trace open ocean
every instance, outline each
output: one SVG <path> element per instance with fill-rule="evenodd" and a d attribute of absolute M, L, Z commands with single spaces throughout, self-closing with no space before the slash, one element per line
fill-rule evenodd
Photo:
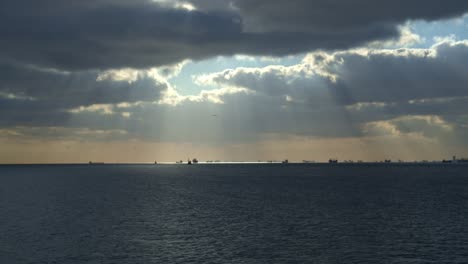
<path fill-rule="evenodd" d="M 356 164 L 352 165 L 304 164 L 283 164 L 199 165 L 77 165 L 0 166 L 0 264 L 30 263 L 115 263 L 119 264 L 156 263 L 468 263 L 468 165 L 438 165 Z"/>

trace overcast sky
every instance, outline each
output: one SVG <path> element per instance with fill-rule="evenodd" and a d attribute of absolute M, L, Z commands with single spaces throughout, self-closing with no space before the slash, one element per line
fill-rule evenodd
<path fill-rule="evenodd" d="M 0 7 L 0 163 L 83 162 L 89 161 L 122 162 L 174 161 L 194 157 L 204 160 L 313 160 L 322 161 L 330 158 L 362 160 L 400 159 L 413 160 L 449 158 L 453 155 L 468 156 L 468 2 L 459 0 L 333 0 L 91 0 L 73 1 L 51 0 L 2 0 Z"/>

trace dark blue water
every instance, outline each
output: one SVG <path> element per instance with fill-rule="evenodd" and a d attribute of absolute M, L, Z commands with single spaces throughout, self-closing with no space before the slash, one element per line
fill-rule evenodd
<path fill-rule="evenodd" d="M 32 166 L 0 166 L 0 264 L 28 263 L 290 263 L 468 263 L 468 166 L 454 165 L 439 166 L 357 165 L 289 165 L 176 165 Z"/>

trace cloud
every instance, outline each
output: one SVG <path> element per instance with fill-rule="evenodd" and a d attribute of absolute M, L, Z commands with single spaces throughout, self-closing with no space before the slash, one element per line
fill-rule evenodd
<path fill-rule="evenodd" d="M 301 0 L 102 0 L 64 1 L 3 0 L 0 6 L 0 141 L 10 143 L 9 151 L 0 154 L 7 157 L 17 146 L 14 142 L 26 141 L 41 145 L 40 157 L 51 148 L 38 141 L 57 141 L 58 154 L 65 148 L 60 142 L 72 142 L 76 148 L 84 141 L 102 142 L 111 141 L 127 142 L 120 149 L 131 149 L 133 142 L 174 142 L 208 146 L 252 146 L 268 140 L 275 148 L 266 148 L 266 153 L 281 153 L 285 149 L 302 149 L 301 155 L 314 149 L 304 143 L 311 141 L 328 151 L 333 142 L 353 142 L 356 150 L 362 142 L 373 142 L 366 147 L 375 149 L 379 143 L 388 139 L 387 148 L 399 143 L 398 152 L 410 141 L 410 152 L 421 142 L 439 147 L 450 144 L 458 149 L 468 145 L 468 76 L 468 41 L 457 41 L 455 37 L 436 39 L 437 44 L 427 49 L 408 48 L 425 40 L 413 32 L 408 21 L 422 20 L 433 21 L 460 16 L 468 11 L 468 2 L 455 0 L 438 1 L 434 0 L 391 1 Z M 192 95 L 182 95 L 171 82 L 188 62 L 219 56 L 231 56 L 238 61 L 271 60 L 282 56 L 309 52 L 302 62 L 291 66 L 272 65 L 260 68 L 236 68 L 195 77 L 194 82 L 204 90 Z M 24 149 L 16 156 L 21 158 L 30 151 Z M 245 150 L 235 152 L 244 156 Z M 185 82 L 185 76 L 176 85 Z"/>
<path fill-rule="evenodd" d="M 414 46 L 414 45 L 423 43 L 427 40 L 424 38 L 417 34 L 413 32 L 411 27 L 408 23 L 407 25 L 402 26 L 399 28 L 400 32 L 400 35 L 398 39 L 393 39 L 382 41 L 375 41 L 368 44 L 369 47 L 374 48 L 408 48 Z"/>
<path fill-rule="evenodd" d="M 407 102 L 411 100 L 426 99 L 445 97 L 457 97 L 468 96 L 468 90 L 466 89 L 468 66 L 465 62 L 468 58 L 468 41 L 444 41 L 428 49 L 358 49 L 331 53 L 315 52 L 308 55 L 301 64 L 290 66 L 270 66 L 262 68 L 237 68 L 200 76 L 195 79 L 197 83 L 203 85 L 216 85 L 232 87 L 241 87 L 273 96 L 289 96 L 291 101 L 302 102 L 315 106 L 326 104 L 350 105 L 361 103 L 386 102 Z"/>
<path fill-rule="evenodd" d="M 61 85 L 55 85 L 50 89 L 34 90 L 30 82 L 42 87 L 57 83 L 74 83 L 68 80 L 77 73 L 64 73 L 52 71 L 38 71 L 42 74 L 57 76 L 58 82 L 44 82 L 29 73 L 23 88 L 10 90 L 4 85 L 0 106 L 2 115 L 1 125 L 5 127 L 24 126 L 59 126 L 103 130 L 120 130 L 129 132 L 124 136 L 156 140 L 209 142 L 233 142 L 254 140 L 262 135 L 269 134 L 319 137 L 365 137 L 376 133 L 367 133 L 369 126 L 397 125 L 395 120 L 399 120 L 397 131 L 401 133 L 410 133 L 401 127 L 414 122 L 413 130 L 424 130 L 423 137 L 436 137 L 436 125 L 421 126 L 422 117 L 430 116 L 435 120 L 442 120 L 453 127 L 451 134 L 463 135 L 467 121 L 461 117 L 468 114 L 468 91 L 465 85 L 468 80 L 464 73 L 468 70 L 465 61 L 468 54 L 468 43 L 464 41 L 444 41 L 428 49 L 358 49 L 336 52 L 315 52 L 307 55 L 300 64 L 289 66 L 271 66 L 260 68 L 239 68 L 198 76 L 194 81 L 199 85 L 216 85 L 217 89 L 201 91 L 198 95 L 182 96 L 167 82 L 158 82 L 162 70 L 114 70 L 102 72 L 83 72 L 86 82 L 82 82 L 93 88 L 89 91 L 79 85 L 67 87 L 75 99 L 61 97 Z M 107 84 L 113 95 L 100 97 L 95 94 L 96 86 L 105 85 L 101 91 L 106 94 Z M 138 84 L 144 78 L 142 92 L 132 91 L 140 88 Z M 128 97 L 127 88 L 137 95 Z M 145 82 L 150 82 L 152 86 L 147 87 Z"/>
<path fill-rule="evenodd" d="M 449 0 L 440 5 L 440 1 L 430 0 L 396 1 L 377 1 L 363 0 L 358 3 L 349 1 L 297 0 L 292 2 L 279 0 L 187 1 L 105 0 L 64 2 L 57 0 L 36 1 L 30 0 L 8 0 L 0 2 L 0 60 L 8 62 L 16 62 L 66 70 L 82 70 L 132 68 L 146 68 L 176 63 L 188 59 L 197 60 L 220 55 L 246 54 L 251 55 L 279 56 L 321 49 L 344 49 L 372 41 L 388 39 L 399 35 L 398 26 L 409 20 L 421 19 L 434 20 L 461 15 L 468 10 L 468 5 L 465 1 Z"/>
<path fill-rule="evenodd" d="M 38 138 L 45 140 L 61 140 L 65 139 L 70 140 L 81 140 L 84 136 L 87 140 L 94 141 L 126 139 L 127 132 L 123 130 L 94 130 L 86 128 L 77 128 L 55 127 L 22 127 L 20 126 L 13 129 L 0 129 L 0 138 L 18 139 L 25 140 L 34 140 Z"/>
<path fill-rule="evenodd" d="M 72 72 L 60 72 L 56 71 L 39 69 L 32 67 L 13 65 L 6 65 L 4 64 L 0 66 L 0 71 L 3 76 L 0 86 L 1 92 L 30 98 L 37 101 L 45 102 L 52 105 L 56 105 L 59 108 L 68 108 L 76 106 L 99 104 L 142 101 L 157 101 L 162 91 L 166 89 L 165 85 L 155 79 L 147 73 L 140 73 L 134 76 L 134 79 L 130 82 L 125 78 L 118 78 L 115 76 L 105 76 L 96 71 Z"/>
<path fill-rule="evenodd" d="M 0 125 L 4 126 L 20 124 L 24 125 L 45 126 L 60 124 L 64 124 L 70 117 L 68 110 L 80 107 L 85 107 L 102 104 L 116 104 L 124 102 L 155 102 L 159 101 L 163 93 L 168 88 L 166 83 L 162 82 L 147 72 L 140 72 L 132 76 L 133 80 L 129 81 L 130 76 L 104 75 L 99 71 L 62 72 L 35 68 L 30 66 L 18 65 L 0 64 L 0 71 L 2 75 L 2 81 L 0 85 Z"/>
<path fill-rule="evenodd" d="M 343 32 L 350 31 L 354 32 L 365 31 L 375 28 L 383 28 L 410 20 L 434 20 L 461 15 L 467 10 L 468 4 L 455 0 L 446 1 L 442 4 L 438 0 L 420 1 L 416 0 L 408 1 L 403 0 L 385 1 L 363 0 L 353 2 L 344 0 L 333 1 L 325 0 L 297 0 L 293 1 L 273 0 L 234 0 L 230 1 L 232 6 L 239 10 L 248 30 L 264 32 L 293 31 L 309 32 L 326 31 Z M 198 2 L 207 2 L 202 0 Z"/>
<path fill-rule="evenodd" d="M 450 134 L 454 131 L 454 126 L 438 116 L 423 116 L 413 115 L 411 116 L 401 116 L 391 120 L 371 122 L 365 124 L 364 131 L 366 134 L 379 135 L 399 136 L 403 134 L 418 134 L 427 137 L 437 138 L 445 134 Z"/>
<path fill-rule="evenodd" d="M 259 68 L 237 68 L 199 76 L 194 79 L 200 85 L 243 88 L 251 90 L 254 94 L 245 99 L 238 111 L 257 121 L 258 133 L 268 132 L 326 137 L 364 137 L 377 134 L 375 130 L 390 136 L 394 131 L 396 136 L 420 131 L 420 137 L 431 138 L 440 138 L 447 141 L 452 141 L 449 135 L 467 143 L 462 135 L 466 134 L 466 128 L 461 117 L 468 114 L 467 66 L 468 41 L 445 40 L 427 49 L 375 49 L 363 48 L 337 52 L 315 52 L 306 56 L 301 64 L 289 66 L 276 65 Z M 240 104 L 238 100 L 228 99 L 225 104 Z M 267 120 L 278 120 L 277 126 Z"/>

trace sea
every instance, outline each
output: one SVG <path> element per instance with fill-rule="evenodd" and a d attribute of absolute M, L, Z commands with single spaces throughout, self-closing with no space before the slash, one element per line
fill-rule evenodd
<path fill-rule="evenodd" d="M 56 263 L 60 264 L 89 263 L 114 263 L 118 264 L 159 263 L 468 263 L 468 166 L 460 164 L 275 164 L 120 165 L 30 165 L 0 166 L 0 264 L 31 263 Z"/>

